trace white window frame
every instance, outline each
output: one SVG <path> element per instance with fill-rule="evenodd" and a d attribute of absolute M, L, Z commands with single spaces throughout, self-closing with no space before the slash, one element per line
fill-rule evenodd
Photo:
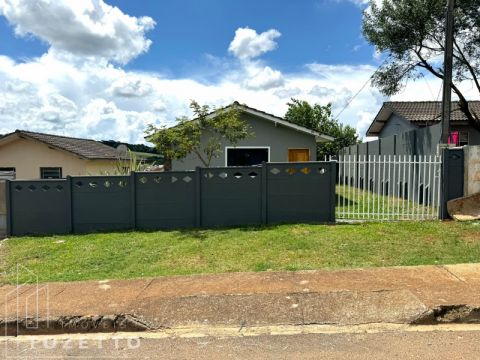
<path fill-rule="evenodd" d="M 228 167 L 228 150 L 231 149 L 267 149 L 268 151 L 268 162 L 270 162 L 270 158 L 271 154 L 270 146 L 227 146 L 226 145 L 224 154 L 225 162 L 224 160 L 225 166 L 226 167 Z"/>

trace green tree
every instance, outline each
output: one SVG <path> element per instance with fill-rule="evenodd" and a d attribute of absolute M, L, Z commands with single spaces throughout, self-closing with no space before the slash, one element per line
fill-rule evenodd
<path fill-rule="evenodd" d="M 324 156 L 335 155 L 343 148 L 358 143 L 359 139 L 354 128 L 350 126 L 342 124 L 332 117 L 332 108 L 330 103 L 324 106 L 318 104 L 310 105 L 308 102 L 292 98 L 291 102 L 287 103 L 288 109 L 284 117 L 288 121 L 296 124 L 335 138 L 333 142 L 317 143 L 317 157 L 321 160 Z"/>
<path fill-rule="evenodd" d="M 190 154 L 194 154 L 200 161 L 204 167 L 209 167 L 213 158 L 219 157 L 222 152 L 222 143 L 227 142 L 233 146 L 237 145 L 239 141 L 244 139 L 251 135 L 250 126 L 244 121 L 240 119 L 238 110 L 235 104 L 226 108 L 218 109 L 210 109 L 210 107 L 205 105 L 201 106 L 197 102 L 192 101 L 190 107 L 194 114 L 194 121 L 184 117 L 177 119 L 177 125 L 169 128 L 165 127 L 157 128 L 150 124 L 147 130 L 147 136 L 150 142 L 152 142 L 160 153 L 164 155 L 166 159 L 170 160 L 177 159 L 183 159 Z"/>
<path fill-rule="evenodd" d="M 376 47 L 376 50 L 387 55 L 385 62 L 381 65 L 372 78 L 372 82 L 383 94 L 390 96 L 401 91 L 409 80 L 415 80 L 429 73 L 440 79 L 444 78 L 443 67 L 443 58 L 444 54 L 446 1 L 434 0 L 385 0 L 379 5 L 371 0 L 369 9 L 364 12 L 363 27 L 363 33 L 367 40 Z M 473 127 L 480 131 L 480 118 L 469 108 L 467 99 L 458 86 L 463 80 L 471 80 L 480 96 L 480 18 L 479 14 L 480 0 L 457 0 L 455 12 L 454 45 L 454 82 L 452 88 L 453 92 L 458 96 L 460 109 L 466 116 Z"/>

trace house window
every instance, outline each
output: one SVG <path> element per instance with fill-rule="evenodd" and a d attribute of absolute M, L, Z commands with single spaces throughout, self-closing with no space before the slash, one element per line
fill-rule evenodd
<path fill-rule="evenodd" d="M 226 166 L 245 166 L 258 165 L 264 162 L 268 162 L 270 156 L 268 147 L 263 148 L 259 147 L 238 147 L 232 148 L 226 147 Z"/>
<path fill-rule="evenodd" d="M 62 178 L 62 168 L 60 167 L 41 167 L 40 170 L 40 177 L 43 179 L 57 179 Z"/>
<path fill-rule="evenodd" d="M 5 179 L 14 180 L 16 177 L 16 168 L 14 167 L 0 167 L 0 179 Z"/>
<path fill-rule="evenodd" d="M 462 131 L 460 132 L 459 133 L 459 146 L 465 146 L 469 144 L 469 133 L 466 131 Z"/>
<path fill-rule="evenodd" d="M 449 134 L 448 144 L 453 144 L 456 146 L 464 146 L 468 145 L 469 141 L 469 133 L 466 131 L 454 131 Z"/>

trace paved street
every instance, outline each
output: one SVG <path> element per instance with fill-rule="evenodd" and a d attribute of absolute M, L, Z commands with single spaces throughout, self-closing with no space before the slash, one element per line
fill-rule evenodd
<path fill-rule="evenodd" d="M 376 333 L 360 333 L 356 332 L 346 333 L 242 336 L 188 337 L 196 335 L 191 334 L 180 337 L 155 338 L 155 334 L 143 334 L 143 339 L 134 334 L 117 335 L 113 338 L 109 335 L 84 335 L 81 339 L 67 340 L 63 337 L 39 337 L 2 340 L 7 346 L 6 359 L 18 356 L 23 359 L 56 359 L 61 358 L 78 359 L 110 359 L 115 358 L 122 359 L 370 359 L 478 359 L 480 351 L 480 325 L 459 325 L 457 330 L 455 326 L 439 331 L 384 331 Z"/>

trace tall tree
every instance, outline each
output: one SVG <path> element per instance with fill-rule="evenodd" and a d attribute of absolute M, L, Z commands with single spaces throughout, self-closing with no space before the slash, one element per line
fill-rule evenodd
<path fill-rule="evenodd" d="M 336 155 L 342 148 L 358 143 L 358 137 L 354 128 L 350 126 L 345 126 L 332 117 L 332 111 L 331 104 L 323 106 L 319 104 L 312 105 L 305 101 L 292 98 L 290 103 L 287 103 L 288 109 L 284 117 L 288 121 L 316 131 L 322 134 L 329 135 L 335 138 L 335 141 L 331 142 L 317 144 L 317 156 L 320 160 L 323 156 Z"/>
<path fill-rule="evenodd" d="M 237 145 L 242 140 L 251 135 L 249 125 L 239 117 L 239 112 L 235 104 L 225 109 L 210 109 L 210 107 L 205 105 L 201 106 L 197 102 L 192 101 L 190 107 L 194 114 L 194 120 L 184 117 L 177 119 L 177 125 L 169 128 L 165 127 L 157 128 L 150 124 L 147 130 L 147 137 L 150 142 L 154 143 L 157 150 L 169 160 L 178 159 L 182 159 L 190 154 L 194 154 L 200 161 L 204 167 L 209 167 L 213 158 L 219 157 L 222 151 L 222 143 L 227 142 L 233 146 Z"/>
<path fill-rule="evenodd" d="M 386 53 L 387 57 L 385 61 L 376 72 L 372 79 L 373 85 L 379 88 L 387 97 L 400 92 L 408 81 L 417 79 L 427 72 L 443 80 L 443 59 L 445 47 L 445 29 L 446 1 L 440 0 L 383 0 L 380 5 L 374 0 L 370 0 L 370 7 L 364 12 L 363 29 L 364 36 L 379 52 Z M 452 86 L 453 92 L 458 96 L 460 109 L 466 116 L 470 124 L 480 132 L 480 121 L 479 114 L 475 114 L 469 107 L 467 98 L 458 85 L 465 80 L 470 80 L 480 96 L 480 0 L 457 0 L 455 12 L 454 43 L 454 82 Z"/>

